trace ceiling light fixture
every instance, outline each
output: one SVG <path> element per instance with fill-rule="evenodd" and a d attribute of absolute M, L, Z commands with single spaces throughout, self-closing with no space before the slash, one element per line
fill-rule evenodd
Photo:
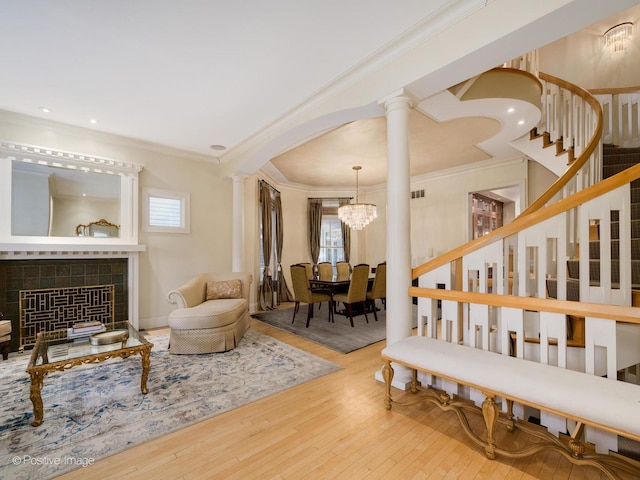
<path fill-rule="evenodd" d="M 39 110 L 43 112 L 44 113 L 49 113 L 53 112 L 48 108 L 44 107 L 39 107 Z"/>
<path fill-rule="evenodd" d="M 96 119 L 91 119 L 89 120 L 91 124 L 96 124 L 98 123 Z"/>
<path fill-rule="evenodd" d="M 338 210 L 338 218 L 354 230 L 361 230 L 377 217 L 377 209 L 375 205 L 372 204 L 358 203 L 358 172 L 363 168 L 360 166 L 354 166 L 352 167 L 356 172 L 356 198 L 355 203 L 341 206 Z"/>
<path fill-rule="evenodd" d="M 216 144 L 214 144 L 210 146 L 211 149 L 215 151 L 221 151 L 226 150 L 226 147 L 222 145 Z"/>
<path fill-rule="evenodd" d="M 612 50 L 612 52 L 620 52 L 625 50 L 629 41 L 632 36 L 632 31 L 633 23 L 629 22 L 625 22 L 614 26 L 607 30 L 603 35 L 604 47 Z"/>

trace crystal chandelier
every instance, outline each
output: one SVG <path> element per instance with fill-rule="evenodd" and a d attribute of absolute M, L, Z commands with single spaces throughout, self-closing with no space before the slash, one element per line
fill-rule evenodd
<path fill-rule="evenodd" d="M 633 24 L 630 22 L 625 22 L 612 27 L 603 34 L 604 44 L 605 48 L 610 48 L 614 53 L 617 52 L 624 51 L 628 42 L 631 38 L 632 34 L 632 28 Z"/>
<path fill-rule="evenodd" d="M 350 227 L 355 230 L 361 230 L 373 220 L 377 217 L 377 211 L 376 206 L 372 204 L 358 203 L 358 173 L 362 166 L 353 166 L 353 168 L 356 172 L 356 199 L 355 203 L 341 206 L 338 210 L 338 215 L 339 219 Z"/>

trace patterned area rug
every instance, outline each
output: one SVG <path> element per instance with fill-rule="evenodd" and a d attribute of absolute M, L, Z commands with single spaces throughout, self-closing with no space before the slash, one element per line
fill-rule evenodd
<path fill-rule="evenodd" d="M 257 320 L 324 346 L 338 352 L 346 354 L 382 340 L 386 339 L 386 310 L 380 307 L 380 303 L 378 300 L 377 322 L 375 321 L 373 313 L 368 313 L 368 324 L 363 313 L 354 317 L 354 327 L 351 327 L 348 317 L 337 313 L 334 317 L 334 323 L 328 323 L 328 316 L 327 306 L 325 302 L 320 309 L 316 305 L 313 317 L 308 328 L 306 328 L 307 304 L 301 305 L 293 323 L 293 308 L 268 311 L 252 314 L 253 318 Z M 414 304 L 412 308 L 412 318 L 414 328 L 417 316 L 417 308 Z"/>
<path fill-rule="evenodd" d="M 151 356 L 151 370 L 148 382 L 149 394 L 143 395 L 140 391 L 141 364 L 139 356 L 79 367 L 46 375 L 43 390 L 44 420 L 41 426 L 32 428 L 33 412 L 29 395 L 30 379 L 25 371 L 28 361 L 27 355 L 0 362 L 0 446 L 0 478 L 18 480 L 51 478 L 125 449 L 312 379 L 340 369 L 337 365 L 287 345 L 259 332 L 249 330 L 236 349 L 223 353 L 207 355 L 170 355 L 167 350 L 168 336 L 154 336 L 150 338 L 154 345 Z"/>

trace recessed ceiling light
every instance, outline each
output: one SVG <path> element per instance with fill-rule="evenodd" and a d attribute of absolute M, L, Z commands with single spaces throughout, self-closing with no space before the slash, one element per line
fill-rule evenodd
<path fill-rule="evenodd" d="M 44 107 L 39 107 L 39 110 L 43 112 L 44 113 L 49 113 L 53 112 L 48 108 Z"/>
<path fill-rule="evenodd" d="M 508 110 L 508 113 L 512 113 L 516 110 L 515 109 L 514 107 L 510 107 Z"/>
<path fill-rule="evenodd" d="M 524 120 L 520 120 L 519 122 L 518 120 L 518 125 L 522 125 L 526 122 Z"/>
<path fill-rule="evenodd" d="M 221 151 L 226 150 L 226 147 L 222 145 L 214 144 L 210 146 L 211 149 L 215 151 Z"/>
<path fill-rule="evenodd" d="M 91 124 L 96 124 L 98 123 L 96 119 L 91 119 L 89 120 Z"/>

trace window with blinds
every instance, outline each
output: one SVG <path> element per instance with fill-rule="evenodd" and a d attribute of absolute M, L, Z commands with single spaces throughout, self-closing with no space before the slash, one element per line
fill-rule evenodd
<path fill-rule="evenodd" d="M 143 231 L 148 232 L 183 233 L 189 233 L 189 193 L 146 188 L 143 191 Z"/>
<path fill-rule="evenodd" d="M 149 198 L 149 226 L 182 227 L 182 199 L 151 196 Z"/>

